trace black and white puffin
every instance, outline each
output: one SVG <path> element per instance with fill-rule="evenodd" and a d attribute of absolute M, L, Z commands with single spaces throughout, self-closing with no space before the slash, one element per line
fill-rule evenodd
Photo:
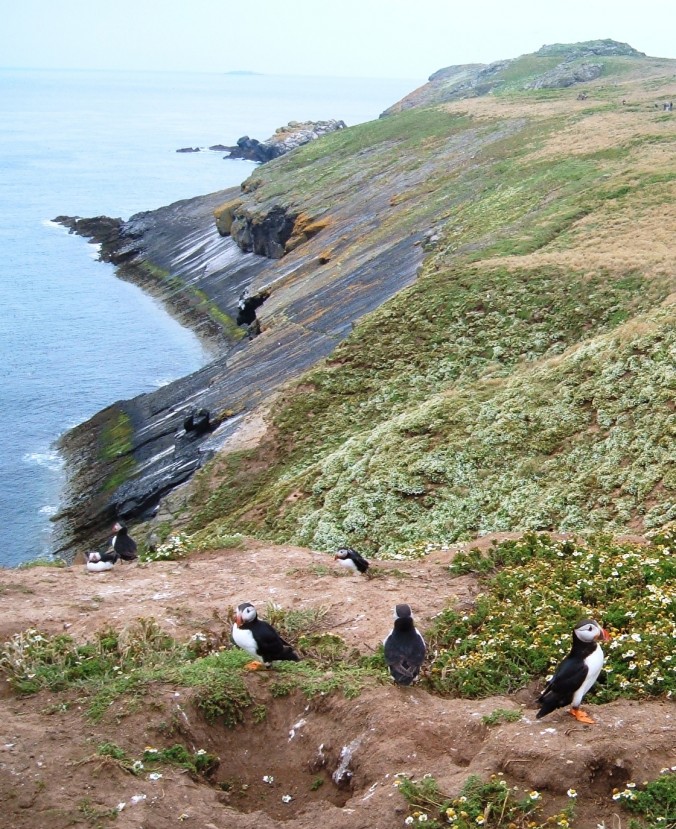
<path fill-rule="evenodd" d="M 102 553 L 91 551 L 86 554 L 86 569 L 90 572 L 104 572 L 113 569 L 114 566 L 118 559 L 117 553 L 112 549 Z"/>
<path fill-rule="evenodd" d="M 114 535 L 111 541 L 111 546 L 120 559 L 124 561 L 132 561 L 137 559 L 137 544 L 128 534 L 127 528 L 123 523 L 118 521 L 113 525 L 112 530 Z"/>
<path fill-rule="evenodd" d="M 272 662 L 280 660 L 293 661 L 299 661 L 299 657 L 292 648 L 277 632 L 271 624 L 258 618 L 256 609 L 253 604 L 246 602 L 239 605 L 236 610 L 236 615 L 232 630 L 232 638 L 236 645 L 253 656 L 255 660 L 246 666 L 249 670 L 256 670 L 264 666 L 269 667 Z"/>
<path fill-rule="evenodd" d="M 610 636 L 595 620 L 585 618 L 578 622 L 573 630 L 571 651 L 561 662 L 537 700 L 541 707 L 535 718 L 539 719 L 559 708 L 571 705 L 570 712 L 579 722 L 593 724 L 594 720 L 579 708 L 584 696 L 596 682 L 604 663 L 604 654 L 597 640 L 609 641 Z"/>
<path fill-rule="evenodd" d="M 355 572 L 364 574 L 368 571 L 369 563 L 362 555 L 352 548 L 346 547 L 337 550 L 334 559 L 339 561 L 341 565 Z"/>
<path fill-rule="evenodd" d="M 396 605 L 394 615 L 394 624 L 393 629 L 383 642 L 385 659 L 392 677 L 397 684 L 404 685 L 410 685 L 417 678 L 426 655 L 426 644 L 423 637 L 415 627 L 410 606 L 404 603 Z"/>

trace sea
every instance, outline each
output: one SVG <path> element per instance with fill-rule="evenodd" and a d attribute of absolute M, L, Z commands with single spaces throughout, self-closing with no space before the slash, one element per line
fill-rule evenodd
<path fill-rule="evenodd" d="M 155 389 L 206 364 L 212 357 L 198 339 L 138 288 L 115 277 L 113 266 L 97 261 L 98 248 L 52 221 L 59 215 L 90 217 L 104 215 L 126 219 L 134 214 L 239 184 L 255 170 L 255 163 L 224 158 L 224 153 L 205 149 L 216 144 L 231 146 L 243 135 L 264 140 L 289 121 L 341 119 L 349 126 L 376 119 L 382 111 L 422 84 L 425 79 L 388 79 L 292 77 L 238 73 L 220 74 L 0 69 L 0 539 L 0 567 L 12 567 L 52 557 L 52 517 L 58 509 L 65 473 L 55 443 L 60 435 L 112 403 Z M 177 153 L 185 147 L 205 148 L 201 152 Z"/>

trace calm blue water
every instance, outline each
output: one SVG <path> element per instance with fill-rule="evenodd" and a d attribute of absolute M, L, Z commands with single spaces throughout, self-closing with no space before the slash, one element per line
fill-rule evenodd
<path fill-rule="evenodd" d="M 50 553 L 50 517 L 58 506 L 62 472 L 53 443 L 65 431 L 116 400 L 133 397 L 199 368 L 210 358 L 197 340 L 136 287 L 115 278 L 112 266 L 96 262 L 96 248 L 49 221 L 57 215 L 128 217 L 137 212 L 238 184 L 255 168 L 250 162 L 224 160 L 219 152 L 175 153 L 185 146 L 233 145 L 244 133 L 263 140 L 290 120 L 342 118 L 349 126 L 379 117 L 380 112 L 422 83 L 418 80 L 325 79 L 233 75 L 0 70 L 0 524 L 5 542 L 0 549 L 0 566 L 12 566 Z"/>

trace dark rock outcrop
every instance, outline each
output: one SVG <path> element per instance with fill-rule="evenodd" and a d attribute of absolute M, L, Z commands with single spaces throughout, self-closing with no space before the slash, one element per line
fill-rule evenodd
<path fill-rule="evenodd" d="M 580 83 L 585 83 L 600 77 L 603 71 L 603 65 L 599 63 L 586 63 L 572 64 L 568 63 L 560 64 L 550 71 L 545 73 L 534 81 L 525 84 L 524 89 L 548 89 L 565 88 Z"/>
<path fill-rule="evenodd" d="M 286 126 L 278 128 L 273 136 L 263 142 L 245 135 L 238 140 L 236 146 L 223 148 L 229 152 L 227 158 L 242 159 L 264 163 L 280 156 L 300 146 L 331 132 L 346 128 L 346 124 L 341 120 L 332 119 L 327 121 L 309 121 L 303 122 L 291 121 Z"/>
<path fill-rule="evenodd" d="M 230 234 L 241 250 L 245 252 L 251 252 L 272 259 L 279 259 L 284 255 L 286 243 L 292 235 L 296 216 L 288 213 L 286 209 L 280 206 L 275 206 L 267 212 L 261 215 L 254 215 L 244 210 L 236 213 L 231 225 Z"/>
<path fill-rule="evenodd" d="M 184 421 L 183 426 L 186 433 L 190 433 L 194 435 L 200 435 L 212 431 L 214 427 L 210 419 L 210 412 L 203 408 L 196 411 L 192 411 Z"/>
<path fill-rule="evenodd" d="M 304 212 L 296 212 L 275 203 L 262 210 L 254 209 L 240 198 L 235 198 L 220 205 L 213 211 L 218 232 L 223 236 L 230 236 L 243 252 L 250 252 L 273 259 L 278 259 L 303 244 L 326 228 L 328 224 L 327 219 L 315 219 Z"/>
<path fill-rule="evenodd" d="M 122 218 L 113 218 L 105 216 L 86 218 L 65 216 L 61 215 L 56 217 L 53 221 L 68 228 L 71 233 L 75 233 L 92 240 L 100 245 L 100 260 L 105 261 L 112 261 L 111 257 L 119 250 L 123 222 Z"/>

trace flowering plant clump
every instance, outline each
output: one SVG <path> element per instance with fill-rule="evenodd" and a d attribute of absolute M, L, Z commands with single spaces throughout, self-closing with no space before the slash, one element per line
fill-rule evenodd
<path fill-rule="evenodd" d="M 478 776 L 469 776 L 458 797 L 449 797 L 440 792 L 435 779 L 428 775 L 417 781 L 404 777 L 398 777 L 394 784 L 408 802 L 410 813 L 403 822 L 408 826 L 424 823 L 427 829 L 439 829 L 450 826 L 456 829 L 476 829 L 482 827 L 513 829 L 539 829 L 543 827 L 561 827 L 568 829 L 574 813 L 574 799 L 571 795 L 569 805 L 555 814 L 543 815 L 545 808 L 541 793 L 537 791 L 519 791 L 518 787 L 510 788 L 501 774 L 491 776 L 489 781 L 484 782 Z"/>
<path fill-rule="evenodd" d="M 195 775 L 207 775 L 219 765 L 220 759 L 202 749 L 194 751 L 189 750 L 179 743 L 169 747 L 161 749 L 150 747 L 145 748 L 142 759 L 142 765 L 163 764 L 175 765 L 183 768 Z"/>
<path fill-rule="evenodd" d="M 185 558 L 191 549 L 190 537 L 186 534 L 178 533 L 169 536 L 166 540 L 153 549 L 149 549 L 140 553 L 140 558 L 144 561 L 166 561 L 179 560 Z"/>
<path fill-rule="evenodd" d="M 32 694 L 43 688 L 59 690 L 74 682 L 80 681 L 97 674 L 110 674 L 116 663 L 115 655 L 116 641 L 112 647 L 104 633 L 92 644 L 77 645 L 71 637 L 64 634 L 51 635 L 32 628 L 13 635 L 11 639 L 0 646 L 0 674 L 4 674 L 6 681 L 20 694 Z"/>
<path fill-rule="evenodd" d="M 627 783 L 623 790 L 614 790 L 612 798 L 620 803 L 624 809 L 640 816 L 649 822 L 649 826 L 662 827 L 666 829 L 672 829 L 676 824 L 676 772 L 676 766 L 662 769 L 661 777 L 637 787 L 635 783 Z"/>
<path fill-rule="evenodd" d="M 581 617 L 592 616 L 611 634 L 611 642 L 603 646 L 606 656 L 604 674 L 595 689 L 596 698 L 605 702 L 621 696 L 636 698 L 674 695 L 676 686 L 676 530 L 673 525 L 654 534 L 646 545 L 620 542 L 605 536 L 561 541 L 544 534 L 526 533 L 522 538 L 495 545 L 485 555 L 477 550 L 457 554 L 451 569 L 455 573 L 477 572 L 485 587 L 472 611 L 462 614 L 449 609 L 438 616 L 426 636 L 435 654 L 428 680 L 437 692 L 476 697 L 512 692 L 536 676 L 544 679 L 570 649 L 572 628 Z"/>

